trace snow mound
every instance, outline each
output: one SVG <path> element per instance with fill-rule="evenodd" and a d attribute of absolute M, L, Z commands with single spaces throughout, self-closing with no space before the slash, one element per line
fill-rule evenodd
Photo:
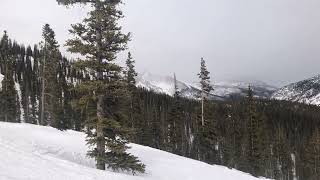
<path fill-rule="evenodd" d="M 143 146 L 132 144 L 132 148 L 130 152 L 139 157 L 142 162 L 147 165 L 146 174 L 135 176 L 128 174 L 109 171 L 101 171 L 94 168 L 94 160 L 86 157 L 87 147 L 85 141 L 85 135 L 79 132 L 71 131 L 62 132 L 49 127 L 44 127 L 27 124 L 16 124 L 0 122 L 0 180 L 84 180 L 103 180 L 107 179 L 118 180 L 210 180 L 214 179 L 233 180 L 257 180 L 257 178 L 238 171 L 219 166 L 212 166 L 207 164 Z"/>

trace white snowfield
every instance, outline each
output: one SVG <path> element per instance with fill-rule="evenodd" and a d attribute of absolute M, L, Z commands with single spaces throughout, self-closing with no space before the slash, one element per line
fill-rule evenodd
<path fill-rule="evenodd" d="M 71 131 L 62 132 L 49 127 L 43 127 L 25 124 L 0 123 L 0 180 L 258 180 L 256 178 L 241 172 L 218 166 L 213 166 L 197 161 L 185 158 L 151 148 L 133 144 L 130 152 L 139 157 L 147 167 L 146 174 L 133 176 L 129 173 L 95 170 L 94 160 L 86 157 L 87 148 L 84 134 L 79 132 Z"/>

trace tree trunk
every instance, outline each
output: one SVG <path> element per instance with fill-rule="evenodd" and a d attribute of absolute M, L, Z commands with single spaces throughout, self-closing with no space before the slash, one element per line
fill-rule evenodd
<path fill-rule="evenodd" d="M 102 95 L 98 97 L 97 106 L 97 115 L 98 119 L 97 126 L 96 131 L 97 129 L 97 149 L 98 153 L 97 158 L 97 169 L 104 170 L 105 170 L 105 163 L 103 160 L 103 158 L 105 154 L 105 141 L 103 129 L 103 117 L 104 119 L 103 112 L 103 97 Z"/>
<path fill-rule="evenodd" d="M 206 125 L 205 124 L 204 119 L 204 94 L 202 91 L 202 116 L 201 114 L 202 120 L 202 126 Z"/>
<path fill-rule="evenodd" d="M 97 133 L 97 150 L 98 152 L 96 160 L 97 165 L 97 169 L 104 170 L 106 169 L 104 159 L 103 161 L 105 154 L 105 140 L 103 124 L 104 118 L 104 111 L 103 106 L 104 96 L 103 94 L 98 96 L 97 105 L 97 116 L 98 120 L 96 129 Z M 96 30 L 97 52 L 97 60 L 98 60 L 101 65 L 102 63 L 101 49 L 102 39 L 102 31 L 100 27 L 98 26 Z M 98 80 L 103 80 L 103 72 L 98 67 L 97 72 Z M 98 0 L 96 0 L 95 7 L 98 12 L 101 8 L 100 4 Z M 100 19 L 98 19 L 99 23 L 98 24 L 100 23 Z"/>
<path fill-rule="evenodd" d="M 8 76 L 9 78 L 8 71 L 8 59 L 5 66 L 6 70 L 5 75 L 6 80 L 5 78 L 6 82 L 5 80 L 5 91 L 7 94 L 8 90 L 8 86 L 7 88 L 8 84 Z M 6 95 L 5 106 L 4 104 L 5 109 L 4 114 L 5 112 L 5 122 L 8 122 L 8 107 L 7 109 L 8 105 L 8 95 Z"/>

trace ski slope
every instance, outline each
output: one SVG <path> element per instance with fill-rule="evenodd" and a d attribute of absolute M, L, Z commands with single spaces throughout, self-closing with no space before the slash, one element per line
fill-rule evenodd
<path fill-rule="evenodd" d="M 132 148 L 130 152 L 139 157 L 142 162 L 147 165 L 146 173 L 134 176 L 128 173 L 96 170 L 94 160 L 86 157 L 87 147 L 85 141 L 85 135 L 79 132 L 71 131 L 62 132 L 49 127 L 44 127 L 26 124 L 16 124 L 0 122 L 0 179 L 3 180 L 258 180 L 258 179 L 244 173 L 219 166 L 212 166 L 207 164 L 143 146 L 132 144 Z"/>

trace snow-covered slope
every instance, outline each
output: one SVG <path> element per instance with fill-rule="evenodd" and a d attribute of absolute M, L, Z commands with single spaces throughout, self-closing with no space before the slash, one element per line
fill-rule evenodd
<path fill-rule="evenodd" d="M 240 97 L 245 96 L 249 85 L 250 84 L 254 90 L 256 97 L 261 98 L 270 98 L 271 94 L 276 90 L 276 88 L 265 83 L 257 81 L 253 82 L 239 81 L 231 81 L 227 82 L 223 82 L 213 83 L 214 90 L 211 98 L 214 99 L 222 100 L 230 98 L 232 96 Z M 137 86 L 145 88 L 156 92 L 161 93 L 167 94 L 171 96 L 174 94 L 174 78 L 169 76 L 163 76 L 155 75 L 147 72 L 140 75 L 137 79 Z M 177 84 L 182 96 L 189 98 L 196 99 L 198 94 L 200 94 L 199 85 L 195 83 L 191 85 L 192 84 L 185 83 L 177 80 Z"/>
<path fill-rule="evenodd" d="M 273 94 L 272 97 L 274 99 L 291 101 L 303 103 L 316 105 L 320 105 L 320 75 L 295 83 L 293 83 L 280 89 Z"/>
<path fill-rule="evenodd" d="M 137 86 L 149 90 L 151 90 L 157 93 L 161 93 L 173 96 L 175 92 L 174 87 L 174 78 L 169 76 L 161 76 L 152 74 L 148 72 L 145 72 L 137 78 Z M 180 92 L 183 97 L 195 99 L 199 96 L 200 92 L 200 90 L 199 89 L 187 84 L 177 80 L 177 86 Z"/>
<path fill-rule="evenodd" d="M 226 98 L 233 96 L 238 97 L 242 97 L 247 95 L 248 87 L 249 85 L 253 88 L 254 94 L 257 98 L 261 98 L 266 99 L 271 97 L 272 93 L 274 93 L 277 89 L 276 87 L 272 86 L 260 81 L 226 81 L 224 82 L 218 82 L 214 84 L 214 90 L 215 88 L 214 94 L 218 95 L 219 96 L 228 97 Z"/>
<path fill-rule="evenodd" d="M 87 146 L 85 144 L 85 134 L 72 131 L 62 132 L 49 127 L 44 127 L 25 124 L 13 124 L 0 122 L 0 179 L 3 180 L 104 180 L 108 179 L 117 180 L 213 180 L 259 180 L 256 178 L 236 170 L 232 170 L 219 166 L 213 166 L 200 162 L 178 156 L 158 150 L 133 144 L 130 152 L 139 157 L 147 166 L 146 174 L 135 176 L 129 174 L 109 171 L 102 171 L 94 169 L 94 160 L 88 158 L 86 155 Z"/>

